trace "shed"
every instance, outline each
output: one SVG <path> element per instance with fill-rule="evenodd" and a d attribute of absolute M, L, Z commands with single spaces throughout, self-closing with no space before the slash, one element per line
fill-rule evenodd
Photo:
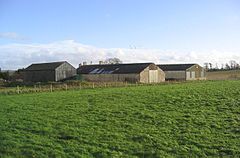
<path fill-rule="evenodd" d="M 164 82 L 165 80 L 165 75 L 163 71 L 157 66 L 153 63 L 133 63 L 129 64 L 107 64 L 101 65 L 103 64 L 95 65 L 86 65 L 80 66 L 77 70 L 77 72 L 84 80 L 94 82 L 134 82 L 149 83 L 153 83 Z"/>
<path fill-rule="evenodd" d="M 72 65 L 65 61 L 60 61 L 62 62 L 41 63 L 39 63 L 33 64 L 27 67 L 24 71 L 24 82 L 42 82 L 55 81 L 53 82 L 59 81 L 70 78 L 76 75 L 76 70 Z"/>
<path fill-rule="evenodd" d="M 205 80 L 206 78 L 206 72 L 204 68 L 197 64 L 167 64 L 165 65 L 158 65 L 165 73 L 166 80 Z"/>

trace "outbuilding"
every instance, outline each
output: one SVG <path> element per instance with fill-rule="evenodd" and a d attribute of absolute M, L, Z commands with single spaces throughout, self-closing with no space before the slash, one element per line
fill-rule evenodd
<path fill-rule="evenodd" d="M 153 63 L 132 63 L 130 64 L 107 64 L 101 65 L 103 64 L 95 65 L 84 65 L 80 66 L 77 70 L 77 72 L 81 77 L 84 80 L 94 82 L 134 82 L 149 83 L 153 83 L 164 82 L 165 80 L 165 75 L 163 71 L 157 66 Z"/>
<path fill-rule="evenodd" d="M 54 82 L 59 81 L 70 78 L 76 75 L 76 70 L 72 65 L 65 61 L 60 62 L 43 63 L 39 63 L 33 64 L 27 67 L 24 71 L 24 82 L 45 82 L 52 81 Z"/>
<path fill-rule="evenodd" d="M 166 80 L 206 80 L 206 72 L 204 68 L 197 64 L 168 64 L 164 65 L 159 65 L 157 66 L 165 72 L 165 76 Z"/>

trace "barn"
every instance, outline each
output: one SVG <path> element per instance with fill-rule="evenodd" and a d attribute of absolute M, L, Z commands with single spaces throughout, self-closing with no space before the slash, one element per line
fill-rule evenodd
<path fill-rule="evenodd" d="M 153 83 L 164 82 L 165 80 L 165 75 L 163 71 L 157 66 L 153 63 L 132 63 L 130 64 L 112 64 L 104 65 L 100 64 L 98 65 L 84 65 L 80 66 L 77 70 L 77 72 L 83 79 L 84 80 L 94 82 L 134 82 L 149 83 Z"/>
<path fill-rule="evenodd" d="M 166 80 L 205 80 L 206 78 L 206 72 L 204 68 L 197 64 L 167 64 L 165 65 L 158 65 L 165 73 Z"/>
<path fill-rule="evenodd" d="M 70 78 L 76 75 L 76 70 L 72 65 L 65 61 L 63 61 L 61 62 L 42 63 L 39 63 L 33 64 L 27 67 L 24 71 L 24 82 L 43 82 L 54 81 L 54 82 L 63 80 L 69 78 Z"/>

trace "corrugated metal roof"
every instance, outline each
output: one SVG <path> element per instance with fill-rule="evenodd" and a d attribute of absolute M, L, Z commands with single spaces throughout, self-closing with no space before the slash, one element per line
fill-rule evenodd
<path fill-rule="evenodd" d="M 32 71 L 47 70 L 54 70 L 61 65 L 67 61 L 60 61 L 62 62 L 58 62 L 44 63 L 39 63 L 33 64 L 26 68 L 25 70 L 28 71 Z"/>
<path fill-rule="evenodd" d="M 157 65 L 158 67 L 164 71 L 182 71 L 186 70 L 191 67 L 195 65 L 198 65 L 196 64 L 166 64 L 164 65 L 160 64 L 162 65 Z"/>
<path fill-rule="evenodd" d="M 85 65 L 78 68 L 77 71 L 80 74 L 124 74 L 135 73 L 139 73 L 149 66 L 150 65 L 154 63 L 134 63 L 132 64 L 117 64 L 99 65 Z"/>

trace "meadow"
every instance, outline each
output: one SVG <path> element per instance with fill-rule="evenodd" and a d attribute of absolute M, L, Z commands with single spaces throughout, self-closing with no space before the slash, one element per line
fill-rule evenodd
<path fill-rule="evenodd" d="M 0 95 L 0 157 L 115 157 L 215 157 L 240 157 L 240 81 L 202 81 L 188 83 L 145 86 L 102 88 L 49 92 L 26 94 Z"/>

